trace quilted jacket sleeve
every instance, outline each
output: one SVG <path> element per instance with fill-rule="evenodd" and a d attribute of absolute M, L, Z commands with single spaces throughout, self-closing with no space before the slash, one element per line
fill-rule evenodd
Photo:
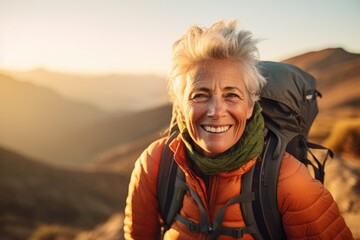
<path fill-rule="evenodd" d="M 329 191 L 318 181 L 313 179 L 307 168 L 293 157 L 286 153 L 280 170 L 278 186 L 278 202 L 283 221 L 283 226 L 288 239 L 353 239 L 350 231 L 340 213 L 337 205 Z"/>
<path fill-rule="evenodd" d="M 160 220 L 158 210 L 158 205 L 156 196 L 157 190 L 157 181 L 159 162 L 163 145 L 161 141 L 157 141 L 147 148 L 136 162 L 131 176 L 126 203 L 124 225 L 124 239 L 159 239 L 160 233 Z"/>

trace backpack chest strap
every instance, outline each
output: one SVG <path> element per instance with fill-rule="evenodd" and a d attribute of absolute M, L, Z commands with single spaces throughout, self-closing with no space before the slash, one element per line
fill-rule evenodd
<path fill-rule="evenodd" d="M 224 218 L 225 209 L 230 205 L 237 203 L 241 203 L 250 202 L 255 200 L 255 192 L 250 192 L 244 193 L 240 195 L 235 196 L 228 200 L 220 209 L 217 213 L 212 224 L 208 222 L 209 217 L 207 213 L 198 194 L 194 191 L 183 181 L 177 181 L 178 186 L 180 186 L 190 192 L 190 194 L 197 204 L 199 208 L 200 214 L 200 223 L 195 223 L 184 217 L 178 214 L 174 218 L 186 226 L 190 232 L 206 233 L 209 234 L 209 239 L 215 239 L 219 235 L 225 235 L 230 236 L 236 238 L 241 238 L 245 233 L 249 233 L 253 232 L 251 225 L 247 227 L 229 228 L 222 227 L 223 216 Z"/>

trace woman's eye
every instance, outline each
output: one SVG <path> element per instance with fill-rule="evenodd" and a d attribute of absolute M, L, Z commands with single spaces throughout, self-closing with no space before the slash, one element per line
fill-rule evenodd
<path fill-rule="evenodd" d="M 201 93 L 197 93 L 199 94 L 194 94 L 191 99 L 195 101 L 204 101 L 208 100 L 209 96 L 209 95 Z"/>
<path fill-rule="evenodd" d="M 231 98 L 229 99 L 236 98 L 240 98 L 238 94 L 232 93 L 228 93 L 227 95 L 226 93 L 226 98 Z"/>

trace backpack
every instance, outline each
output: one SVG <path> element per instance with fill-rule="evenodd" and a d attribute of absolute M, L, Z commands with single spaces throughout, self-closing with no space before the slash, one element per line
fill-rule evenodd
<path fill-rule="evenodd" d="M 240 238 L 246 233 L 250 233 L 256 239 L 285 239 L 286 237 L 283 231 L 281 218 L 277 204 L 277 181 L 282 158 L 285 150 L 311 169 L 315 178 L 323 183 L 325 174 L 324 167 L 328 156 L 333 157 L 333 151 L 320 145 L 308 142 L 308 134 L 311 126 L 318 112 L 317 97 L 322 95 L 316 90 L 316 79 L 306 72 L 292 65 L 279 62 L 261 61 L 257 66 L 263 76 L 268 80 L 261 92 L 259 102 L 263 109 L 262 114 L 265 121 L 265 128 L 264 132 L 265 142 L 262 152 L 251 170 L 244 174 L 242 178 L 241 194 L 234 199 L 230 199 L 216 215 L 214 223 L 210 224 L 205 221 L 206 215 L 200 201 L 194 192 L 186 186 L 184 174 L 173 158 L 173 154 L 168 145 L 179 134 L 174 115 L 169 130 L 169 135 L 163 149 L 159 170 L 157 192 L 160 214 L 162 218 L 162 233 L 164 234 L 175 219 L 180 221 L 187 226 L 191 232 L 206 232 L 210 239 L 215 239 L 219 234 Z M 239 203 L 246 226 L 245 228 L 225 228 L 221 226 L 224 209 L 230 204 Z M 199 206 L 201 222 L 197 224 L 183 218 L 178 213 L 181 208 L 183 196 L 188 190 Z M 317 159 L 310 149 L 323 149 L 328 151 L 322 162 Z M 307 158 L 308 152 L 312 157 L 312 161 Z"/>

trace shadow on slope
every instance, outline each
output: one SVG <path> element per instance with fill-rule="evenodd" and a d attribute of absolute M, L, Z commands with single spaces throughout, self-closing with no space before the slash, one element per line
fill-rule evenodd
<path fill-rule="evenodd" d="M 28 159 L 20 155 L 4 149 L 0 149 L 0 235 L 5 238 L 12 239 L 27 239 L 30 235 L 38 226 L 45 225 L 55 225 L 74 228 L 75 229 L 89 229 L 104 221 L 114 213 L 123 210 L 125 200 L 123 197 L 127 191 L 127 178 L 119 174 L 105 172 L 85 171 L 65 169 L 57 169 Z"/>

